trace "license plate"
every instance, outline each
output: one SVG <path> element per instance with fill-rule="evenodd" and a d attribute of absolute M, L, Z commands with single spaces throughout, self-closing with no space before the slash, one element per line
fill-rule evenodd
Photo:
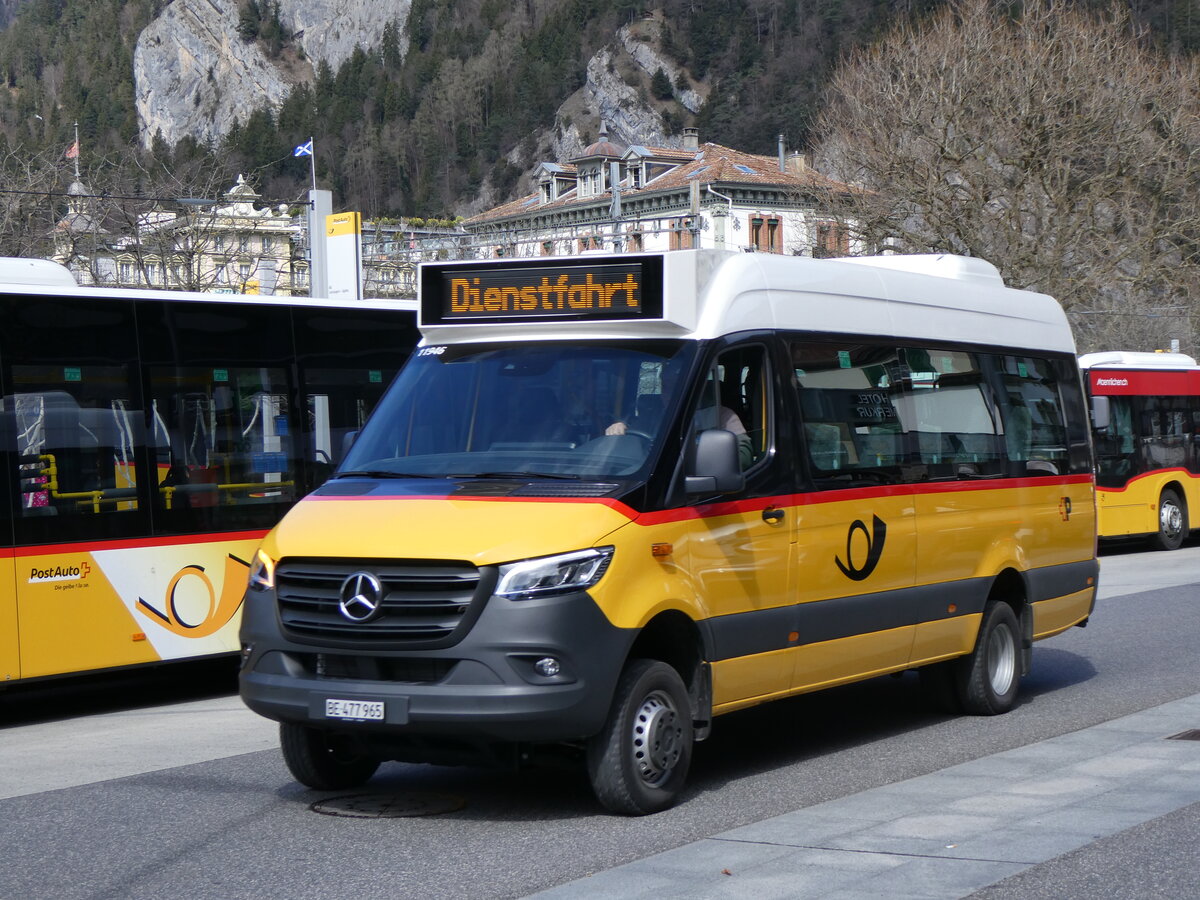
<path fill-rule="evenodd" d="M 384 720 L 384 703 L 380 701 L 368 701 L 326 698 L 325 703 L 325 714 L 327 718 L 380 721 Z"/>

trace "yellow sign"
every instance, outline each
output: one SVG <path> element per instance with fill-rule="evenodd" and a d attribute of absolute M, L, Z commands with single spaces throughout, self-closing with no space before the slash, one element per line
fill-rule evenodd
<path fill-rule="evenodd" d="M 361 231 L 361 214 L 356 211 L 326 216 L 326 232 L 328 237 L 334 237 L 348 235 L 358 235 Z"/>

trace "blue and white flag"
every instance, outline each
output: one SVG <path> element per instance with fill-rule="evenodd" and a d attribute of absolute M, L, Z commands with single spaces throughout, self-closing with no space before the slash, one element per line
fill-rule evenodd
<path fill-rule="evenodd" d="M 303 144 L 296 146 L 293 153 L 294 157 L 309 156 L 313 156 L 313 141 L 311 138 L 309 141 Z"/>

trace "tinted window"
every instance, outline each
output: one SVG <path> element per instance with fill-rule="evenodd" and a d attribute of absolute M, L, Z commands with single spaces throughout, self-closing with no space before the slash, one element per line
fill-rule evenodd
<path fill-rule="evenodd" d="M 122 538 L 144 533 L 149 527 L 145 488 L 145 414 L 136 359 L 136 320 L 130 305 L 117 301 L 94 301 L 84 304 L 51 297 L 10 298 L 0 302 L 6 324 L 0 343 L 0 356 L 4 364 L 4 394 L 0 402 L 4 415 L 16 540 L 21 543 L 49 543 L 91 538 Z"/>
<path fill-rule="evenodd" d="M 885 347 L 844 342 L 794 342 L 792 349 L 808 462 L 819 487 L 1005 476 L 1020 477 L 1087 472 L 1089 465 L 1086 420 L 1077 373 L 1068 361 L 942 348 Z"/>

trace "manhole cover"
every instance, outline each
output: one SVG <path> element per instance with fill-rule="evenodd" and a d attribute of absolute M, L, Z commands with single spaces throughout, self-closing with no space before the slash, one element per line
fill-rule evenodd
<path fill-rule="evenodd" d="M 319 814 L 343 817 L 366 818 L 385 818 L 414 817 L 436 815 L 455 811 L 465 806 L 465 799 L 451 795 L 402 793 L 398 794 L 355 794 L 328 798 L 312 803 L 310 809 Z"/>
<path fill-rule="evenodd" d="M 1167 739 L 1171 740 L 1200 741 L 1200 729 L 1192 729 L 1168 737 Z"/>

